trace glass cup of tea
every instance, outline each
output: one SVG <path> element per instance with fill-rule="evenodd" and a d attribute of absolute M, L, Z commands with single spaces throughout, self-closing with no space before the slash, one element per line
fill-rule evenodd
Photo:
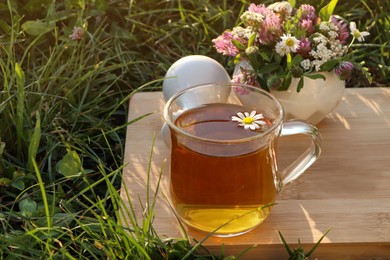
<path fill-rule="evenodd" d="M 264 221 L 269 214 L 278 194 L 284 186 L 297 178 L 318 159 L 321 149 L 321 138 L 317 128 L 304 121 L 295 120 L 284 122 L 284 111 L 281 104 L 271 94 L 256 87 L 240 84 L 220 84 L 216 83 L 191 87 L 177 93 L 167 101 L 164 110 L 164 117 L 169 128 L 171 141 L 170 184 L 170 199 L 178 216 L 187 225 L 198 230 L 220 236 L 236 236 L 250 231 Z M 297 134 L 309 135 L 311 142 L 301 156 L 283 170 L 278 170 L 277 157 L 277 145 L 278 137 Z"/>

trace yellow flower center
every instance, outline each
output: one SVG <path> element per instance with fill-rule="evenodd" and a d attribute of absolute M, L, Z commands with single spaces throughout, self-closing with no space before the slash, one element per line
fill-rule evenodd
<path fill-rule="evenodd" d="M 286 46 L 292 47 L 293 45 L 294 47 L 294 40 L 292 38 L 288 38 L 285 42 Z"/>
<path fill-rule="evenodd" d="M 359 30 L 356 30 L 353 32 L 353 36 L 356 38 L 360 38 L 361 36 L 361 34 Z"/>
<path fill-rule="evenodd" d="M 242 120 L 244 124 L 251 124 L 256 120 L 254 118 L 250 117 L 246 117 Z"/>

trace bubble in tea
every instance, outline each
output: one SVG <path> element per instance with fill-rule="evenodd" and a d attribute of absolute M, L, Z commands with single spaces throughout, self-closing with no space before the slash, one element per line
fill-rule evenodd
<path fill-rule="evenodd" d="M 272 204 L 277 194 L 276 160 L 274 152 L 275 138 L 270 137 L 265 141 L 260 138 L 251 138 L 260 135 L 272 125 L 272 121 L 266 117 L 258 110 L 255 115 L 262 114 L 255 119 L 244 119 L 240 117 L 246 112 L 251 113 L 252 109 L 233 104 L 218 104 L 208 104 L 188 110 L 179 115 L 174 124 L 187 133 L 198 138 L 195 139 L 182 134 L 172 134 L 171 173 L 171 184 L 170 188 L 171 198 L 178 214 L 184 222 L 193 227 L 202 231 L 211 232 L 219 228 L 218 233 L 227 235 L 252 229 L 262 222 L 269 215 L 270 207 L 259 208 Z M 245 123 L 257 125 L 253 130 L 249 127 L 244 127 Z M 201 142 L 207 139 L 208 146 Z M 261 120 L 259 124 L 254 123 Z M 210 141 L 215 143 L 210 145 Z"/>

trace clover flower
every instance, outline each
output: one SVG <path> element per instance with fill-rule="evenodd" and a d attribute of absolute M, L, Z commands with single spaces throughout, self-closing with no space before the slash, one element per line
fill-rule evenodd
<path fill-rule="evenodd" d="M 279 16 L 275 13 L 269 10 L 267 15 L 264 20 L 259 31 L 259 39 L 261 44 L 267 45 L 275 43 L 280 37 L 283 33 L 282 21 L 281 20 Z"/>
<path fill-rule="evenodd" d="M 252 46 L 248 47 L 245 51 L 245 54 L 250 55 L 257 53 L 259 50 L 257 46 Z"/>
<path fill-rule="evenodd" d="M 308 4 L 302 4 L 299 9 L 298 12 L 299 13 L 300 11 L 301 15 L 301 19 L 308 19 L 313 21 L 314 23 L 317 19 L 317 16 L 315 12 L 316 11 L 314 7 Z"/>
<path fill-rule="evenodd" d="M 233 37 L 231 32 L 227 31 L 224 32 L 224 33 L 215 39 L 211 40 L 214 44 L 214 46 L 218 52 L 228 56 L 236 56 L 239 52 L 239 51 L 235 45 L 232 42 Z"/>
<path fill-rule="evenodd" d="M 268 10 L 269 9 L 277 13 L 285 19 L 285 18 L 290 17 L 293 10 L 293 9 L 290 3 L 286 1 L 281 1 L 283 2 L 276 2 L 268 6 Z"/>
<path fill-rule="evenodd" d="M 300 64 L 303 69 L 306 70 L 310 70 L 310 69 L 312 66 L 311 61 L 309 59 L 305 59 L 300 63 L 302 64 Z"/>
<path fill-rule="evenodd" d="M 263 21 L 264 20 L 264 16 L 262 14 L 258 13 L 250 12 L 251 11 L 247 11 L 243 13 L 240 18 L 243 22 L 245 26 L 259 27 Z"/>
<path fill-rule="evenodd" d="M 301 55 L 302 57 L 306 59 L 310 57 L 311 45 L 309 39 L 306 37 L 305 39 L 301 39 L 299 43 L 299 48 L 297 49 L 297 53 Z"/>
<path fill-rule="evenodd" d="M 244 127 L 244 129 L 248 129 L 253 130 L 260 129 L 260 125 L 266 125 L 268 124 L 264 121 L 265 117 L 261 114 L 257 114 L 256 111 L 252 111 L 251 113 L 245 112 L 244 113 L 240 112 L 237 113 L 237 116 L 232 116 L 230 120 L 238 122 L 238 125 Z"/>
<path fill-rule="evenodd" d="M 240 68 L 240 72 L 234 75 L 231 81 L 232 83 L 236 83 L 249 85 L 254 86 L 259 86 L 256 80 L 256 76 L 253 72 L 246 68 L 242 67 Z M 241 93 L 238 94 L 242 94 L 242 90 Z"/>
<path fill-rule="evenodd" d="M 252 4 L 249 5 L 248 10 L 249 11 L 255 13 L 262 14 L 260 15 L 266 16 L 269 10 L 267 8 L 264 4 L 257 5 L 252 3 Z"/>
<path fill-rule="evenodd" d="M 237 40 L 243 44 L 244 45 L 246 45 L 249 39 L 252 35 L 254 33 L 253 28 L 254 27 L 249 27 L 251 26 L 245 28 L 238 26 L 236 27 L 234 27 L 231 32 L 231 36 L 232 38 Z"/>
<path fill-rule="evenodd" d="M 360 42 L 364 41 L 365 39 L 363 38 L 370 35 L 370 33 L 366 31 L 361 32 L 356 28 L 356 24 L 355 22 L 351 22 L 350 24 L 350 28 L 351 34 L 353 37 L 354 38 L 355 38 Z"/>
<path fill-rule="evenodd" d="M 335 72 L 340 78 L 340 79 L 344 80 L 350 77 L 352 71 L 354 67 L 353 63 L 347 61 L 343 61 L 336 67 L 335 68 Z"/>
<path fill-rule="evenodd" d="M 336 27 L 337 25 L 338 31 L 338 39 L 339 39 L 341 44 L 345 44 L 347 39 L 349 35 L 347 28 L 347 24 L 343 22 L 344 21 L 337 19 L 333 14 L 331 17 L 331 23 L 333 23 Z"/>
<path fill-rule="evenodd" d="M 305 30 L 308 34 L 308 36 L 314 33 L 315 31 L 315 29 L 313 21 L 309 19 L 302 19 L 304 20 L 300 20 L 298 24 L 299 24 L 299 27 Z"/>
<path fill-rule="evenodd" d="M 78 26 L 76 26 L 73 28 L 73 32 L 69 37 L 70 39 L 74 41 L 81 40 L 84 36 L 85 32 L 83 28 Z"/>
<path fill-rule="evenodd" d="M 250 93 L 250 91 L 246 88 L 239 85 L 233 85 L 233 87 L 232 87 L 234 92 L 239 95 L 246 95 Z M 233 77 L 232 82 L 238 81 L 237 82 L 237 83 L 241 81 L 241 79 L 242 75 L 236 75 L 234 76 Z"/>

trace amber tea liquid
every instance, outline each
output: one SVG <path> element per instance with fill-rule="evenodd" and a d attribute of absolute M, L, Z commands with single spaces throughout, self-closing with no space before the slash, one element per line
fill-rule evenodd
<path fill-rule="evenodd" d="M 270 206 L 261 211 L 259 208 L 273 203 L 277 195 L 275 171 L 276 167 L 273 145 L 273 139 L 260 145 L 256 139 L 249 142 L 242 142 L 238 144 L 221 143 L 213 144 L 192 140 L 179 134 L 172 134 L 171 177 L 171 184 L 170 189 L 172 201 L 179 215 L 186 224 L 205 232 L 211 232 L 222 226 L 217 232 L 220 235 L 240 234 L 252 229 L 262 222 L 269 214 Z M 260 133 L 245 129 L 229 118 L 239 112 L 251 111 L 240 106 L 231 104 L 209 104 L 183 112 L 176 120 L 175 124 L 186 132 L 198 137 L 216 140 L 234 140 L 247 138 Z"/>

